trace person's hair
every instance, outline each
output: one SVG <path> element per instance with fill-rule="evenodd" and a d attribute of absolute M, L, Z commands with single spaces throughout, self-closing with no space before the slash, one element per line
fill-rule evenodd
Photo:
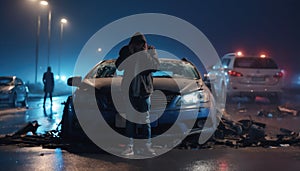
<path fill-rule="evenodd" d="M 147 44 L 145 36 L 139 32 L 136 33 L 132 36 L 130 41 L 129 44 L 129 49 L 131 53 L 140 52 L 138 51 L 146 50 L 147 46 L 145 45 Z"/>
<path fill-rule="evenodd" d="M 48 65 L 47 71 L 51 71 L 51 67 L 49 66 Z"/>

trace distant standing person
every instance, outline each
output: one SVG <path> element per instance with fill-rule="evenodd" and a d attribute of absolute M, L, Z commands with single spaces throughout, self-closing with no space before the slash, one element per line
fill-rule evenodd
<path fill-rule="evenodd" d="M 44 91 L 45 95 L 44 93 L 44 100 L 43 107 L 45 107 L 46 100 L 48 93 L 49 93 L 51 104 L 52 106 L 52 94 L 54 87 L 54 76 L 52 72 L 51 73 L 51 69 L 50 65 L 47 69 L 47 73 L 46 71 L 43 75 Z"/>

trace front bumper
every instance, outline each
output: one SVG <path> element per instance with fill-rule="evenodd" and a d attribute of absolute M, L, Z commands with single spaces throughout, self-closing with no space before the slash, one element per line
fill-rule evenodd
<path fill-rule="evenodd" d="M 241 95 L 264 95 L 269 94 L 282 93 L 282 89 L 280 85 L 265 85 L 257 84 L 259 85 L 253 84 L 243 84 L 237 83 L 233 82 L 235 83 L 230 83 L 227 90 L 227 94 L 230 96 Z"/>

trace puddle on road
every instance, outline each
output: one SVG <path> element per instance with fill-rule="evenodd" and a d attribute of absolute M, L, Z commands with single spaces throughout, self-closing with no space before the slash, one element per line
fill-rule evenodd
<path fill-rule="evenodd" d="M 24 112 L 28 110 L 24 107 L 22 108 L 0 108 L 0 116 L 3 115 L 11 114 L 16 113 Z"/>

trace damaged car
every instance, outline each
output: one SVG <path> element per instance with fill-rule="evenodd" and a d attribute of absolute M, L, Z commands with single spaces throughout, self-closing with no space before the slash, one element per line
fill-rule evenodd
<path fill-rule="evenodd" d="M 1 76 L 0 79 L 0 104 L 7 104 L 11 106 L 12 107 L 17 107 L 18 103 L 22 103 L 20 104 L 25 107 L 27 106 L 27 102 L 29 91 L 28 87 L 27 87 L 21 79 L 15 76 Z"/>
<path fill-rule="evenodd" d="M 209 89 L 204 83 L 198 70 L 192 63 L 186 60 L 172 59 L 160 59 L 160 65 L 158 70 L 152 73 L 154 86 L 154 92 L 151 97 L 151 105 L 150 114 L 153 137 L 167 132 L 169 128 L 175 125 L 176 129 L 175 133 L 190 134 L 203 131 L 204 127 L 208 129 L 217 127 L 217 120 L 211 112 L 213 105 L 214 99 Z M 121 82 L 123 75 L 122 71 L 117 70 L 114 59 L 110 60 L 105 60 L 97 64 L 83 79 L 79 76 L 72 77 L 68 79 L 68 85 L 76 87 L 76 91 L 68 99 L 65 105 L 62 121 L 62 136 L 65 138 L 80 138 L 84 137 L 84 133 L 80 124 L 77 113 L 79 112 L 84 115 L 88 115 L 92 113 L 100 113 L 108 125 L 117 132 L 124 135 L 125 133 L 126 113 L 124 109 L 117 109 L 112 97 L 112 86 L 120 95 L 118 98 L 122 99 L 121 90 Z M 96 101 L 97 107 L 92 106 L 92 101 Z M 136 133 L 142 134 L 138 128 Z M 81 104 L 76 108 L 74 104 Z M 101 124 L 95 127 L 101 127 Z"/>

